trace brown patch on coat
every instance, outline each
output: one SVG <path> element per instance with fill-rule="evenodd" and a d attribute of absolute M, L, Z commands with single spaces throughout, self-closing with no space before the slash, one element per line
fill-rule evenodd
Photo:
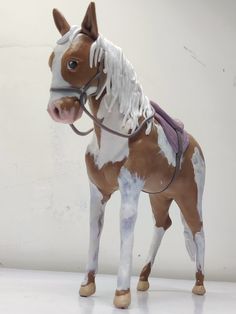
<path fill-rule="evenodd" d="M 151 263 L 147 263 L 149 264 L 145 265 L 141 272 L 139 280 L 140 278 L 140 281 L 147 281 L 151 271 Z"/>
<path fill-rule="evenodd" d="M 73 41 L 71 45 L 65 52 L 62 58 L 61 63 L 61 72 L 63 79 L 73 86 L 77 87 L 81 87 L 87 83 L 97 72 L 97 67 L 90 68 L 89 62 L 90 48 L 93 42 L 91 38 L 83 34 L 79 34 L 77 38 Z M 76 60 L 78 61 L 78 65 L 76 69 L 72 71 L 68 69 L 67 64 L 69 60 Z M 96 86 L 96 82 L 93 82 L 93 86 Z"/>
<path fill-rule="evenodd" d="M 52 65 L 55 55 L 55 54 L 56 53 L 52 52 L 49 58 L 48 63 L 49 66 L 52 71 Z"/>
<path fill-rule="evenodd" d="M 91 283 L 95 283 L 95 272 L 93 271 L 89 271 L 87 275 L 88 279 L 86 283 L 87 284 L 83 284 L 80 286 L 84 287 Z"/>
<path fill-rule="evenodd" d="M 118 190 L 118 178 L 120 170 L 123 165 L 125 161 L 125 160 L 118 162 L 113 163 L 111 162 L 107 163 L 101 167 L 101 169 L 98 168 L 95 162 L 93 154 L 87 153 L 85 157 L 85 158 L 87 169 L 88 176 L 90 180 L 93 184 L 95 184 L 102 194 L 105 202 L 106 199 L 109 199 L 112 194 L 117 190 Z"/>
<path fill-rule="evenodd" d="M 170 219 L 169 213 L 169 209 L 171 204 L 173 200 L 173 198 L 169 198 L 165 196 L 163 196 L 161 192 L 160 194 L 149 194 L 150 203 L 151 203 L 152 210 L 155 220 L 155 226 L 159 228 L 161 227 L 166 231 L 172 224 L 171 217 Z"/>
<path fill-rule="evenodd" d="M 198 286 L 202 286 L 204 281 L 204 276 L 200 270 L 197 272 L 196 273 L 196 281 L 195 285 Z"/>
<path fill-rule="evenodd" d="M 130 289 L 126 289 L 128 290 L 116 290 L 115 295 L 116 296 L 121 296 L 126 294 L 130 292 Z"/>

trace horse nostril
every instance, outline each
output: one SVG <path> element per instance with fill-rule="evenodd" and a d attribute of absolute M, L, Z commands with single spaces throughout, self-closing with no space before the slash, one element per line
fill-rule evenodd
<path fill-rule="evenodd" d="M 55 106 L 54 111 L 55 115 L 59 118 L 60 116 L 60 112 L 58 108 L 56 107 Z"/>

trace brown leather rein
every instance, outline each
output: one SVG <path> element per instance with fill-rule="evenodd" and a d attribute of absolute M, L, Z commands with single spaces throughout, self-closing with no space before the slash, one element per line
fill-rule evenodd
<path fill-rule="evenodd" d="M 121 133 L 110 128 L 106 126 L 99 121 L 96 117 L 91 114 L 85 106 L 88 97 L 87 91 L 91 85 L 92 81 L 98 80 L 101 75 L 101 71 L 99 66 L 97 73 L 82 87 L 65 86 L 67 87 L 51 87 L 50 92 L 67 92 L 78 93 L 80 105 L 85 113 L 93 120 L 96 125 L 110 133 L 124 138 L 130 139 L 134 137 L 141 131 L 145 124 L 153 119 L 155 115 L 154 109 L 152 108 L 153 112 L 150 116 L 144 119 L 136 130 L 130 134 Z M 167 190 L 179 173 L 180 169 L 181 158 L 183 154 L 183 146 L 181 133 L 178 129 L 174 128 L 177 135 L 178 141 L 178 151 L 176 154 L 176 163 L 175 167 L 174 172 L 171 179 L 167 185 L 162 189 L 156 192 L 150 192 L 143 190 L 142 191 L 149 194 L 158 194 L 163 192 Z M 83 132 L 78 130 L 73 123 L 69 125 L 76 134 L 81 136 L 85 136 L 89 134 L 94 130 L 93 128 L 87 131 Z M 93 93 L 88 96 L 95 96 L 98 94 L 98 86 L 97 90 Z M 100 64 L 101 65 L 102 61 Z"/>

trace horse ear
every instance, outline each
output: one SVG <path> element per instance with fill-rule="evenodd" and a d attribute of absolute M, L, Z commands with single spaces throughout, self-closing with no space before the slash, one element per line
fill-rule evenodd
<path fill-rule="evenodd" d="M 81 32 L 89 36 L 93 39 L 96 40 L 98 37 L 98 31 L 96 15 L 95 4 L 94 2 L 91 2 L 88 7 L 86 12 L 85 16 L 81 25 Z"/>
<path fill-rule="evenodd" d="M 70 26 L 68 22 L 67 22 L 65 18 L 60 12 L 60 11 L 54 8 L 53 11 L 53 16 L 55 24 L 58 30 L 61 34 L 62 36 L 70 30 Z"/>

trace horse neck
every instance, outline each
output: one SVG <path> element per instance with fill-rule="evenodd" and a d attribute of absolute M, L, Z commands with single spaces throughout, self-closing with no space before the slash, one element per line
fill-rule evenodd
<path fill-rule="evenodd" d="M 90 97 L 89 102 L 90 109 L 93 115 L 105 125 L 113 130 L 123 133 L 125 132 L 121 127 L 123 120 L 123 114 L 120 114 L 119 109 L 119 103 L 115 103 L 109 112 L 107 108 L 104 101 L 104 97 L 106 97 L 106 101 L 109 103 L 112 99 L 111 100 L 111 96 L 106 95 L 105 91 L 98 100 L 94 97 Z M 96 136 L 98 141 L 99 146 L 100 144 L 101 136 L 101 128 L 94 123 L 94 127 Z M 106 133 L 108 132 L 102 130 L 102 131 Z"/>
<path fill-rule="evenodd" d="M 91 143 L 89 145 L 87 151 L 93 155 L 94 155 L 98 168 L 101 168 L 105 163 L 112 162 L 121 161 L 128 156 L 128 140 L 126 139 L 110 133 L 102 129 L 98 126 L 94 124 L 95 133 Z M 94 97 L 90 97 L 89 102 L 91 113 L 101 121 L 103 115 L 102 123 L 112 129 L 117 131 L 122 132 L 121 128 L 123 117 L 119 112 L 119 108 L 117 103 L 114 103 L 112 110 L 109 113 L 103 101 L 104 94 L 102 98 L 101 96 L 97 101 Z"/>

